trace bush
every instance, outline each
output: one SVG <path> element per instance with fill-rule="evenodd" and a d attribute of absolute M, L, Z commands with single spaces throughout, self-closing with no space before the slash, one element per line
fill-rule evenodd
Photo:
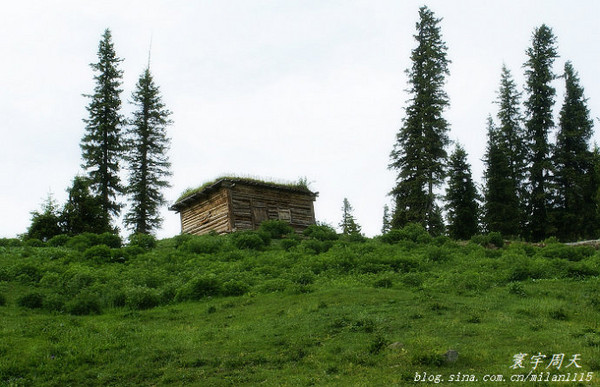
<path fill-rule="evenodd" d="M 307 237 L 315 239 L 321 241 L 334 241 L 338 239 L 338 235 L 335 230 L 331 226 L 325 225 L 310 225 L 303 231 L 303 235 Z"/>
<path fill-rule="evenodd" d="M 139 247 L 143 249 L 148 250 L 155 248 L 157 244 L 156 238 L 152 235 L 137 233 L 129 236 L 129 245 L 130 247 L 134 246 Z"/>
<path fill-rule="evenodd" d="M 241 281 L 237 280 L 229 280 L 223 284 L 221 293 L 225 296 L 240 296 L 248 292 L 249 286 L 245 283 Z"/>
<path fill-rule="evenodd" d="M 4 294 L 0 293 L 0 306 L 5 306 L 7 302 L 6 297 L 5 298 Z"/>
<path fill-rule="evenodd" d="M 222 247 L 223 241 L 221 238 L 214 236 L 206 235 L 201 236 L 196 236 L 189 238 L 181 245 L 180 250 L 196 254 L 214 254 L 220 251 Z"/>
<path fill-rule="evenodd" d="M 0 247 L 20 247 L 22 244 L 21 240 L 20 240 L 16 238 L 0 238 Z"/>
<path fill-rule="evenodd" d="M 110 248 L 106 245 L 97 245 L 89 248 L 84 251 L 83 255 L 84 259 L 97 263 L 107 263 L 112 261 L 112 252 Z"/>
<path fill-rule="evenodd" d="M 504 240 L 502 236 L 499 232 L 492 232 L 486 235 L 474 235 L 471 239 L 471 243 L 477 244 L 487 248 L 491 247 L 502 248 L 504 245 Z"/>
<path fill-rule="evenodd" d="M 264 249 L 266 245 L 265 238 L 266 234 L 263 233 L 262 235 L 256 232 L 252 231 L 242 231 L 231 234 L 234 246 L 240 249 L 245 249 L 260 250 Z"/>
<path fill-rule="evenodd" d="M 122 245 L 122 240 L 119 235 L 118 235 L 108 232 L 104 233 L 97 236 L 97 240 L 95 244 L 100 245 L 105 245 L 109 247 L 109 248 L 113 248 L 116 249 L 121 247 Z"/>
<path fill-rule="evenodd" d="M 176 300 L 180 301 L 187 300 L 199 300 L 205 297 L 220 295 L 221 291 L 221 282 L 214 276 L 200 276 L 195 278 L 194 278 L 184 285 L 177 293 Z"/>
<path fill-rule="evenodd" d="M 39 268 L 32 264 L 25 263 L 21 264 L 17 264 L 12 267 L 12 279 L 16 280 L 23 283 L 36 283 L 40 281 L 42 277 L 42 274 Z"/>
<path fill-rule="evenodd" d="M 84 251 L 93 246 L 98 244 L 98 235 L 91 233 L 84 233 L 71 237 L 66 244 L 66 247 L 83 252 Z"/>
<path fill-rule="evenodd" d="M 315 254 L 319 254 L 327 252 L 333 245 L 333 241 L 331 240 L 308 239 L 301 242 L 301 246 L 309 253 Z"/>
<path fill-rule="evenodd" d="M 278 220 L 268 220 L 261 223 L 259 230 L 268 234 L 269 234 L 272 239 L 281 239 L 285 236 L 294 233 L 293 227 L 288 223 L 284 221 Z"/>
<path fill-rule="evenodd" d="M 79 294 L 72 300 L 67 303 L 66 308 L 67 312 L 73 315 L 84 315 L 101 314 L 101 305 L 99 297 L 95 294 L 86 292 Z"/>
<path fill-rule="evenodd" d="M 45 243 L 44 242 L 40 240 L 35 238 L 33 238 L 25 240 L 24 244 L 25 246 L 34 247 L 44 247 L 45 245 Z"/>
<path fill-rule="evenodd" d="M 381 240 L 385 243 L 393 244 L 397 243 L 401 241 L 408 241 L 416 243 L 429 243 L 432 239 L 431 235 L 427 232 L 423 226 L 417 223 L 411 223 L 400 229 L 392 229 L 387 233 L 381 236 Z"/>
<path fill-rule="evenodd" d="M 137 287 L 126 290 L 126 294 L 125 305 L 132 309 L 140 310 L 149 309 L 160 305 L 161 300 L 161 296 L 159 292 L 155 289 L 151 289 L 146 287 Z"/>
<path fill-rule="evenodd" d="M 52 294 L 48 296 L 44 300 L 43 304 L 43 308 L 49 311 L 54 312 L 63 312 L 65 308 L 65 305 L 63 300 L 62 297 L 57 294 Z"/>
<path fill-rule="evenodd" d="M 64 246 L 69 242 L 70 238 L 68 235 L 62 234 L 61 235 L 57 235 L 53 237 L 49 240 L 47 241 L 47 245 L 53 247 L 60 247 Z"/>
<path fill-rule="evenodd" d="M 42 308 L 44 304 L 44 298 L 45 298 L 43 294 L 38 292 L 31 292 L 22 296 L 17 299 L 17 304 L 22 307 L 30 308 L 31 309 L 35 309 Z"/>

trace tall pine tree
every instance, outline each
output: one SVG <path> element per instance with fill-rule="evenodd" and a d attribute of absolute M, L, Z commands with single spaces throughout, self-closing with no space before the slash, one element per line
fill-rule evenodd
<path fill-rule="evenodd" d="M 448 66 L 450 61 L 446 58 L 447 47 L 441 36 L 439 24 L 442 19 L 436 19 L 432 11 L 425 6 L 419 9 L 420 20 L 416 24 L 416 36 L 417 46 L 411 53 L 412 67 L 407 70 L 410 86 L 408 90 L 412 95 L 402 126 L 397 135 L 397 140 L 391 155 L 390 168 L 398 170 L 397 184 L 391 193 L 395 199 L 395 209 L 392 219 L 392 227 L 402 227 L 411 222 L 421 223 L 431 234 L 440 234 L 443 230 L 443 223 L 440 209 L 436 202 L 435 188 L 440 186 L 444 181 L 447 152 L 449 124 L 442 115 L 449 102 L 448 97 L 443 88 L 449 71 Z"/>
<path fill-rule="evenodd" d="M 511 166 L 504 140 L 504 137 L 499 129 L 495 127 L 492 118 L 488 116 L 487 139 L 487 148 L 484 157 L 485 170 L 484 171 L 484 180 L 485 184 L 484 191 L 483 222 L 485 231 L 490 232 L 499 232 L 503 235 L 508 236 L 517 236 L 519 228 L 519 199 L 517 195 L 517 187 L 515 181 L 511 176 Z"/>
<path fill-rule="evenodd" d="M 522 124 L 522 116 L 520 110 L 520 101 L 521 93 L 519 92 L 510 72 L 505 66 L 503 66 L 497 100 L 498 108 L 497 116 L 499 124 L 497 132 L 498 139 L 498 144 L 506 156 L 510 172 L 509 175 L 511 181 L 509 187 L 514 188 L 517 202 L 519 203 L 517 216 L 519 221 L 519 227 L 513 231 L 510 235 L 522 235 L 521 229 L 525 226 L 526 218 L 526 207 L 525 203 L 527 196 L 526 186 L 527 166 L 527 154 L 529 146 L 529 142 Z M 510 227 L 514 226 L 513 220 L 510 220 Z M 511 197 L 510 203 L 515 200 Z M 511 192 L 510 197 L 514 196 Z"/>
<path fill-rule="evenodd" d="M 124 223 L 136 233 L 150 234 L 159 227 L 162 221 L 160 214 L 160 207 L 166 203 L 162 189 L 170 186 L 167 177 L 171 176 L 169 159 L 167 153 L 170 145 L 170 141 L 166 134 L 166 128 L 173 122 L 168 118 L 171 114 L 162 101 L 159 88 L 155 83 L 148 66 L 140 77 L 135 90 L 132 95 L 132 100 L 136 108 L 133 114 L 133 119 L 128 129 L 129 142 L 127 159 L 130 177 L 127 192 L 131 199 L 131 206 L 124 219 Z"/>
<path fill-rule="evenodd" d="M 565 97 L 559 117 L 559 129 L 557 134 L 556 145 L 553 159 L 555 168 L 555 184 L 556 190 L 554 215 L 556 230 L 556 236 L 561 240 L 568 241 L 595 236 L 594 224 L 597 220 L 594 197 L 598 187 L 594 178 L 594 159 L 593 154 L 589 147 L 589 142 L 593 132 L 593 122 L 590 118 L 586 99 L 577 74 L 571 63 L 567 62 L 564 67 Z"/>
<path fill-rule="evenodd" d="M 471 167 L 467 160 L 467 153 L 461 145 L 457 144 L 455 149 L 450 158 L 449 172 L 448 170 L 449 179 L 445 197 L 448 222 L 448 233 L 451 238 L 461 240 L 468 240 L 474 235 L 478 233 L 479 225 L 479 216 L 478 193 L 472 178 Z"/>
<path fill-rule="evenodd" d="M 528 137 L 532 140 L 529 155 L 528 187 L 530 194 L 528 202 L 529 221 L 528 226 L 528 233 L 532 240 L 542 240 L 552 231 L 548 216 L 549 194 L 550 189 L 548 185 L 551 174 L 552 166 L 550 158 L 551 148 L 548 138 L 549 133 L 554 126 L 552 111 L 556 89 L 550 85 L 555 78 L 552 68 L 553 62 L 557 57 L 556 38 L 549 26 L 544 25 L 535 29 L 532 40 L 532 45 L 526 52 L 528 59 L 524 65 L 526 78 L 526 90 L 529 98 L 525 101 L 526 113 L 526 128 Z"/>
<path fill-rule="evenodd" d="M 92 99 L 87 107 L 89 118 L 83 120 L 86 124 L 86 132 L 81 141 L 82 156 L 83 162 L 82 167 L 87 170 L 93 193 L 99 197 L 102 210 L 102 219 L 105 231 L 110 231 L 111 216 L 120 214 L 121 206 L 116 199 L 123 191 L 119 176 L 121 158 L 123 149 L 121 131 L 124 120 L 120 113 L 121 103 L 120 95 L 122 91 L 120 87 L 122 82 L 122 71 L 117 67 L 122 60 L 117 57 L 114 49 L 110 30 L 106 29 L 99 44 L 98 55 L 98 62 L 90 65 L 96 73 L 94 77 L 96 84 L 93 94 L 85 96 Z"/>

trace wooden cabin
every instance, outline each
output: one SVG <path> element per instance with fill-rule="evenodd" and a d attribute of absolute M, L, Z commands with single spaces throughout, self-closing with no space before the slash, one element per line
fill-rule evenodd
<path fill-rule="evenodd" d="M 299 184 L 280 184 L 242 178 L 220 178 L 215 181 L 205 184 L 199 188 L 183 194 L 169 209 L 180 213 L 182 233 L 201 235 L 213 231 L 220 234 L 244 230 L 256 230 L 264 220 L 282 220 L 287 222 L 299 233 L 311 224 L 315 224 L 315 216 L 313 203 L 319 194 L 310 191 L 306 186 Z"/>

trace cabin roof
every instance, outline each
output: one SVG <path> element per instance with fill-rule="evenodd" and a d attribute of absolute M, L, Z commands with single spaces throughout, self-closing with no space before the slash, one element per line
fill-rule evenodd
<path fill-rule="evenodd" d="M 312 192 L 304 182 L 286 183 L 262 180 L 253 178 L 231 177 L 227 176 L 218 178 L 214 180 L 207 182 L 196 188 L 192 188 L 185 190 L 175 202 L 169 208 L 169 210 L 178 212 L 194 203 L 198 200 L 207 196 L 211 193 L 219 189 L 224 185 L 228 184 L 232 186 L 236 184 L 240 184 L 275 189 L 309 195 L 313 197 L 318 196 L 318 192 Z"/>

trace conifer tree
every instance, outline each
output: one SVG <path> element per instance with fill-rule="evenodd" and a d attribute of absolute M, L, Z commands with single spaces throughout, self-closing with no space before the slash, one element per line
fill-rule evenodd
<path fill-rule="evenodd" d="M 500 85 L 496 102 L 499 108 L 497 115 L 499 126 L 497 132 L 498 140 L 498 144 L 505 153 L 508 164 L 510 169 L 509 176 L 511 180 L 510 187 L 514 188 L 516 199 L 519 204 L 518 209 L 519 228 L 513 230 L 512 235 L 514 236 L 522 234 L 521 230 L 524 226 L 526 221 L 526 207 L 525 202 L 527 198 L 526 184 L 527 168 L 527 154 L 529 146 L 529 142 L 522 124 L 522 118 L 520 110 L 520 101 L 521 93 L 519 92 L 510 72 L 504 65 L 502 69 Z M 510 220 L 511 228 L 514 223 Z M 509 200 L 512 204 L 513 199 Z"/>
<path fill-rule="evenodd" d="M 436 202 L 435 188 L 440 186 L 444 181 L 447 156 L 446 148 L 449 143 L 448 135 L 449 125 L 442 115 L 449 102 L 448 97 L 443 88 L 449 71 L 447 66 L 450 62 L 446 56 L 447 47 L 441 36 L 440 23 L 441 19 L 436 19 L 432 11 L 424 6 L 419 11 L 420 20 L 416 25 L 417 32 L 414 36 L 418 44 L 411 54 L 412 66 L 407 72 L 410 86 L 408 90 L 412 95 L 402 126 L 397 135 L 397 140 L 391 155 L 390 168 L 398 171 L 397 184 L 391 193 L 395 199 L 395 209 L 392 219 L 392 226 L 398 228 L 412 222 L 421 223 L 430 233 L 437 234 L 443 230 L 443 223 L 440 209 Z"/>
<path fill-rule="evenodd" d="M 339 225 L 342 230 L 342 234 L 347 235 L 359 235 L 361 232 L 361 228 L 356 222 L 352 213 L 353 212 L 353 208 L 346 197 L 345 199 L 344 197 L 342 211 L 343 213 L 342 220 Z"/>
<path fill-rule="evenodd" d="M 445 197 L 448 222 L 448 233 L 451 238 L 459 240 L 468 240 L 474 235 L 478 233 L 479 225 L 479 216 L 478 193 L 472 178 L 471 167 L 467 160 L 467 153 L 461 145 L 457 144 L 455 149 L 450 158 L 450 162 L 448 174 L 449 178 Z"/>
<path fill-rule="evenodd" d="M 492 118 L 488 116 L 487 139 L 487 146 L 484 158 L 485 169 L 484 172 L 484 190 L 483 223 L 486 232 L 499 232 L 503 235 L 508 236 L 517 236 L 519 228 L 519 199 L 517 195 L 517 189 L 515 180 L 511 176 L 511 167 L 504 141 L 499 129 L 495 127 Z"/>
<path fill-rule="evenodd" d="M 554 218 L 556 227 L 556 235 L 560 240 L 571 241 L 581 238 L 592 237 L 593 231 L 588 228 L 597 221 L 594 197 L 598 187 L 594 178 L 594 156 L 589 147 L 589 141 L 593 133 L 593 122 L 590 118 L 586 99 L 577 74 L 570 62 L 566 62 L 564 68 L 565 90 L 565 97 L 559 117 L 559 127 L 553 159 L 555 168 L 555 185 L 556 189 Z"/>
<path fill-rule="evenodd" d="M 383 209 L 382 230 L 381 229 L 382 234 L 385 234 L 391 230 L 391 222 L 389 206 L 386 204 Z"/>
<path fill-rule="evenodd" d="M 41 212 L 37 211 L 31 212 L 32 217 L 30 225 L 25 235 L 25 238 L 30 239 L 38 239 L 45 242 L 51 238 L 62 233 L 61 221 L 57 203 L 54 199 L 52 194 L 48 194 L 47 198 L 43 204 Z"/>
<path fill-rule="evenodd" d="M 106 231 L 106 226 L 100 201 L 98 197 L 92 195 L 90 191 L 90 182 L 87 178 L 80 176 L 76 176 L 73 180 L 72 186 L 67 190 L 68 194 L 68 198 L 61 215 L 64 231 L 68 235 L 77 235 L 85 232 L 98 233 L 102 233 Z"/>
<path fill-rule="evenodd" d="M 122 71 L 117 67 L 122 60 L 117 57 L 114 49 L 110 30 L 106 29 L 99 44 L 98 55 L 98 62 L 90 65 L 96 73 L 94 77 L 96 84 L 93 94 L 85 96 L 92 99 L 87 107 L 89 118 L 83 120 L 86 124 L 86 132 L 81 141 L 82 156 L 83 162 L 82 167 L 87 170 L 93 193 L 99 197 L 106 231 L 110 230 L 111 216 L 120 214 L 121 206 L 117 201 L 117 196 L 123 192 L 119 176 L 122 147 L 121 129 L 124 121 L 120 112 L 121 104 L 120 100 Z"/>
<path fill-rule="evenodd" d="M 551 148 L 548 138 L 550 130 L 554 127 L 552 112 L 554 102 L 555 90 L 550 83 L 556 78 L 551 68 L 557 55 L 556 38 L 549 26 L 544 25 L 535 29 L 532 40 L 532 45 L 526 52 L 528 59 L 524 65 L 526 78 L 526 90 L 529 98 L 525 101 L 526 113 L 526 126 L 527 136 L 532 140 L 529 154 L 528 187 L 530 194 L 528 202 L 529 221 L 528 226 L 528 232 L 532 240 L 543 240 L 551 231 L 548 214 L 549 196 L 550 189 L 548 185 L 551 174 L 552 166 L 550 158 Z"/>
<path fill-rule="evenodd" d="M 162 100 L 159 88 L 156 84 L 148 66 L 140 77 L 135 90 L 132 95 L 132 101 L 136 108 L 133 114 L 133 119 L 128 129 L 128 152 L 127 159 L 130 178 L 127 192 L 130 197 L 131 206 L 124 219 L 124 223 L 136 233 L 150 234 L 159 227 L 162 221 L 160 214 L 160 207 L 166 203 L 162 189 L 170 186 L 167 178 L 171 175 L 169 158 L 167 154 L 171 140 L 167 137 L 166 129 L 172 122 L 169 118 L 171 112 L 167 110 Z"/>

